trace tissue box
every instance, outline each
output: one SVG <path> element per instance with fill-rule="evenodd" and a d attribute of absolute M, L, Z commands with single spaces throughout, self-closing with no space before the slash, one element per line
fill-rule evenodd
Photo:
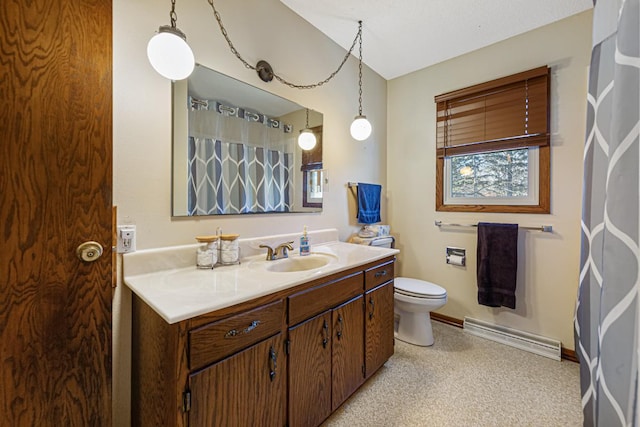
<path fill-rule="evenodd" d="M 388 225 L 377 225 L 378 229 L 378 236 L 388 236 L 390 233 L 390 226 Z"/>

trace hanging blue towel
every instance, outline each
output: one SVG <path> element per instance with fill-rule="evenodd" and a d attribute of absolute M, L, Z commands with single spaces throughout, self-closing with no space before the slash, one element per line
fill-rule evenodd
<path fill-rule="evenodd" d="M 357 218 L 359 223 L 364 224 L 371 224 L 381 222 L 380 209 L 381 189 L 382 189 L 381 185 L 374 184 L 358 183 L 358 209 Z"/>

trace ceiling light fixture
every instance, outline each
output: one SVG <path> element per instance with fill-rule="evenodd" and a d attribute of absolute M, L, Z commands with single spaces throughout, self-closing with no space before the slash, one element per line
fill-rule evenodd
<path fill-rule="evenodd" d="M 160 26 L 158 31 L 150 40 L 147 47 L 147 56 L 153 68 L 165 78 L 173 80 L 181 80 L 187 78 L 193 71 L 195 64 L 195 60 L 193 52 L 187 43 L 185 34 L 176 27 L 177 15 L 175 11 L 175 0 L 171 0 L 171 4 L 170 19 L 171 25 Z"/>
<path fill-rule="evenodd" d="M 309 150 L 313 149 L 316 145 L 317 140 L 315 135 L 311 129 L 309 129 L 309 109 L 306 109 L 306 124 L 305 129 L 301 130 L 298 139 L 298 144 L 302 150 Z"/>
<path fill-rule="evenodd" d="M 371 123 L 367 120 L 366 116 L 362 114 L 362 21 L 359 21 L 359 29 L 358 33 L 359 39 L 359 110 L 358 114 L 355 118 L 350 127 L 351 136 L 358 141 L 364 141 L 371 135 L 372 131 Z"/>

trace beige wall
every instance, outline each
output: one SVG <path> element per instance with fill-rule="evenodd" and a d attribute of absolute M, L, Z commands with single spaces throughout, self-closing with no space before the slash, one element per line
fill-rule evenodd
<path fill-rule="evenodd" d="M 590 12 L 392 81 L 387 82 L 368 68 L 364 69 L 364 110 L 374 127 L 373 135 L 367 142 L 356 142 L 350 137 L 348 128 L 357 111 L 357 62 L 352 58 L 332 82 L 311 92 L 292 89 L 274 82 L 265 84 L 233 57 L 222 37 L 206 0 L 183 0 L 177 3 L 178 27 L 185 32 L 199 63 L 324 113 L 323 156 L 329 179 L 323 213 L 210 217 L 198 219 L 171 219 L 171 84 L 153 71 L 146 59 L 146 43 L 158 26 L 168 24 L 169 4 L 152 0 L 114 0 L 114 204 L 118 206 L 118 221 L 136 223 L 138 249 L 193 243 L 193 236 L 222 228 L 226 232 L 238 232 L 244 237 L 294 232 L 306 225 L 311 229 L 337 227 L 342 240 L 356 229 L 354 196 L 346 187 L 347 181 L 365 181 L 385 185 L 382 220 L 391 224 L 401 250 L 399 273 L 436 282 L 447 288 L 450 301 L 440 312 L 459 318 L 468 315 L 562 340 L 565 347 L 573 348 L 571 324 L 578 276 L 581 163 L 585 124 L 585 98 L 591 22 Z M 433 95 L 545 64 L 552 66 L 552 215 L 505 215 L 441 214 L 434 212 L 434 157 L 435 113 Z M 236 47 L 251 63 L 264 58 L 286 78 L 303 83 L 318 81 L 327 76 L 343 57 L 344 51 L 276 0 L 217 1 L 220 12 Z M 555 231 L 552 235 L 529 232 L 521 235 L 518 307 L 516 311 L 478 306 L 475 299 L 475 233 L 462 230 L 440 230 L 432 225 L 435 219 L 446 221 L 515 221 L 524 225 L 553 224 Z M 129 426 L 130 316 L 130 292 L 120 283 L 114 302 L 114 425 Z M 448 245 L 467 247 L 471 260 L 466 268 L 449 267 L 444 261 L 444 248 Z"/>
<path fill-rule="evenodd" d="M 333 80 L 319 89 L 309 90 L 291 89 L 274 81 L 268 84 L 261 81 L 255 72 L 247 69 L 232 55 L 221 34 L 207 0 L 182 0 L 177 3 L 178 27 L 185 33 L 199 63 L 323 113 L 324 119 L 323 158 L 329 181 L 322 214 L 283 214 L 215 217 L 196 219 L 171 219 L 171 83 L 154 72 L 146 58 L 146 44 L 158 27 L 169 23 L 170 3 L 153 0 L 114 0 L 114 75 L 114 203 L 118 208 L 118 223 L 132 222 L 137 225 L 137 249 L 193 243 L 195 235 L 212 233 L 217 228 L 247 237 L 302 231 L 305 224 L 310 230 L 337 227 L 341 240 L 357 229 L 353 196 L 346 186 L 347 181 L 363 181 L 386 184 L 386 81 L 365 66 L 363 78 L 364 91 L 363 108 L 374 127 L 373 136 L 367 142 L 356 142 L 349 135 L 349 125 L 358 111 L 357 61 L 353 56 Z M 216 1 L 217 6 L 235 46 L 249 62 L 254 63 L 261 59 L 268 60 L 277 72 L 291 81 L 305 84 L 322 80 L 333 71 L 344 57 L 345 51 L 276 0 Z M 113 318 L 114 336 L 114 425 L 125 426 L 129 424 L 130 377 L 130 292 L 120 283 L 114 302 Z M 354 22 L 354 37 L 358 25 Z M 386 205 L 383 201 L 383 219 Z"/>
<path fill-rule="evenodd" d="M 388 82 L 388 172 L 387 190 L 391 228 L 400 250 L 399 271 L 400 275 L 432 281 L 447 289 L 449 301 L 439 312 L 460 319 L 468 316 L 560 340 L 565 348 L 573 349 L 573 319 L 579 272 L 582 161 L 586 115 L 586 92 L 591 36 L 591 12 L 589 11 L 542 28 Z M 537 67 L 544 65 L 551 66 L 551 215 L 450 213 L 435 212 L 435 95 Z M 476 232 L 472 229 L 435 227 L 434 220 L 446 222 L 473 223 L 480 221 L 518 223 L 522 225 L 553 225 L 554 234 L 529 231 L 519 233 L 518 261 L 517 306 L 515 310 L 482 306 L 477 303 L 476 268 Z M 467 248 L 467 267 L 458 267 L 445 264 L 445 249 L 448 245 Z"/>
<path fill-rule="evenodd" d="M 214 231 L 219 225 L 226 232 L 238 232 L 244 237 L 296 231 L 306 225 L 310 228 L 338 227 L 342 239 L 356 229 L 355 212 L 347 212 L 348 197 L 354 198 L 346 188 L 347 181 L 360 180 L 384 183 L 386 179 L 386 81 L 368 69 L 364 69 L 364 110 L 374 126 L 374 133 L 367 142 L 357 142 L 349 136 L 349 126 L 358 110 L 357 61 L 353 56 L 334 80 L 318 89 L 310 90 L 291 89 L 277 82 L 263 83 L 255 72 L 247 69 L 232 55 L 221 34 L 207 0 L 183 0 L 177 3 L 178 27 L 185 33 L 199 63 L 323 113 L 324 117 L 324 160 L 330 180 L 324 211 L 320 214 L 306 214 L 212 217 L 199 219 L 171 220 L 171 83 L 153 71 L 146 58 L 146 43 L 159 26 L 168 24 L 169 3 L 147 0 L 130 1 L 114 0 L 114 200 L 121 221 L 129 220 L 137 224 L 138 249 L 194 242 L 193 235 Z M 331 73 L 344 57 L 345 51 L 276 0 L 244 0 L 240 2 L 224 1 L 216 3 L 235 46 L 250 63 L 264 58 L 285 78 L 302 84 L 321 80 Z M 354 21 L 354 37 L 358 26 Z"/>

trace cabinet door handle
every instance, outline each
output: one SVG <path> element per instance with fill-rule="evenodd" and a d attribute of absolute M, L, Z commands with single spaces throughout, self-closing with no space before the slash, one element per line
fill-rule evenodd
<path fill-rule="evenodd" d="M 322 345 L 323 343 L 323 348 L 326 348 L 328 343 L 329 334 L 328 331 L 328 325 L 326 321 L 327 320 L 324 320 L 323 327 L 323 338 Z"/>
<path fill-rule="evenodd" d="M 277 367 L 277 354 L 274 349 L 273 347 L 270 347 L 269 353 L 270 367 L 270 373 L 269 371 L 270 380 L 272 381 L 275 379 Z"/>
<path fill-rule="evenodd" d="M 377 278 L 382 277 L 387 275 L 387 271 L 385 270 L 380 271 L 376 272 L 374 276 Z"/>
<path fill-rule="evenodd" d="M 369 301 L 370 306 L 369 317 L 370 321 L 373 318 L 374 314 L 374 310 L 375 306 L 374 301 L 372 296 L 370 296 Z"/>
<path fill-rule="evenodd" d="M 343 328 L 343 319 L 341 315 L 339 315 L 338 318 L 337 339 L 341 339 Z"/>
<path fill-rule="evenodd" d="M 245 328 L 241 330 L 233 329 L 226 332 L 224 336 L 225 338 L 229 338 L 237 336 L 242 334 L 246 334 L 249 333 L 260 325 L 262 323 L 258 320 L 254 320 Z"/>

